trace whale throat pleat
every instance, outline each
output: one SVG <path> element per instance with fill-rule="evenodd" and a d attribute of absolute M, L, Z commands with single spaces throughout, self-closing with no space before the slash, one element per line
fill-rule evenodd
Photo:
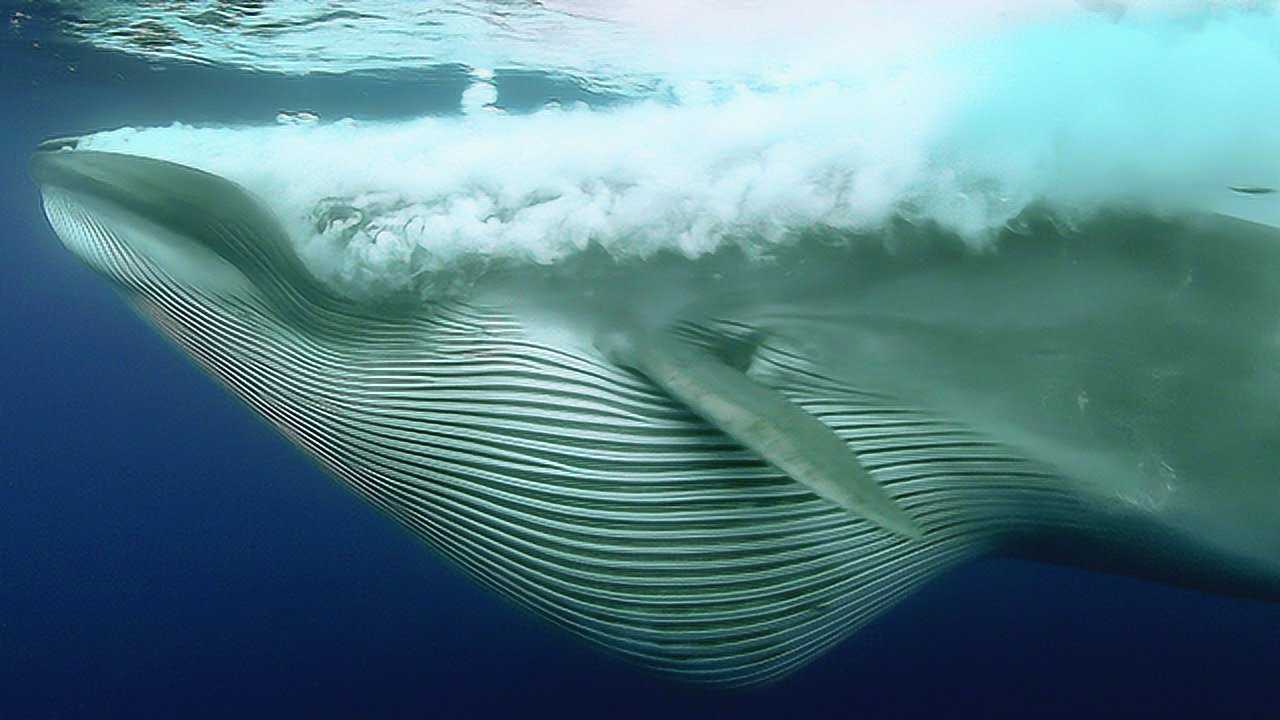
<path fill-rule="evenodd" d="M 484 584 L 569 630 L 644 665 L 696 681 L 738 685 L 768 681 L 797 669 L 951 566 L 990 550 L 1010 528 L 1037 525 L 1051 511 L 1069 518 L 1075 510 L 1050 471 L 968 430 L 874 393 L 862 393 L 811 374 L 785 354 L 767 352 L 755 362 L 791 376 L 795 402 L 856 451 L 878 486 L 928 531 L 922 540 L 906 540 L 819 496 L 693 413 L 686 406 L 629 371 L 536 342 L 503 313 L 461 307 L 437 309 L 400 338 L 424 337 L 410 356 L 371 347 L 353 324 L 349 347 L 310 345 L 286 328 L 266 326 L 249 332 L 214 314 L 172 307 L 149 310 L 197 360 L 347 484 Z"/>

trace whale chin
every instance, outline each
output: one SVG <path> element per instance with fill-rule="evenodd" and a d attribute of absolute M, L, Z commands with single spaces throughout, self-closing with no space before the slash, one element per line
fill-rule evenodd
<path fill-rule="evenodd" d="M 1274 553 L 1212 541 L 1180 499 L 1221 514 L 1234 505 L 1204 499 L 1227 495 L 1246 508 L 1272 491 L 1250 474 L 1280 436 L 1259 395 L 1278 384 L 1261 338 L 1280 297 L 1280 232 L 1218 217 L 1178 223 L 1114 216 L 1065 234 L 1046 221 L 983 258 L 918 228 L 915 249 L 889 253 L 882 237 L 795 246 L 775 261 L 810 268 L 797 277 L 741 256 L 655 259 L 566 287 L 562 268 L 500 274 L 472 295 L 398 304 L 364 303 L 335 294 L 307 273 L 280 224 L 259 199 L 224 179 L 173 163 L 77 150 L 55 142 L 31 163 L 51 225 L 68 249 L 119 286 L 130 301 L 214 377 L 350 488 L 482 583 L 573 632 L 652 668 L 704 682 L 748 685 L 792 672 L 955 564 L 993 552 L 1029 556 L 1244 594 L 1279 597 Z M 1230 411 L 1240 427 L 1230 443 L 1203 435 L 1195 413 L 1217 419 Z M 1235 479 L 1204 490 L 1181 485 L 1213 468 Z M 710 297 L 701 277 L 737 277 Z M 675 287 L 689 302 L 668 302 Z"/>

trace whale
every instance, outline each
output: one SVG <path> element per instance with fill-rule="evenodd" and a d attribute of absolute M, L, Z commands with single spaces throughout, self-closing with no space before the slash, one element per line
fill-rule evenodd
<path fill-rule="evenodd" d="M 1050 208 L 1030 208 L 979 249 L 941 228 L 903 218 L 863 233 L 813 228 L 761 253 L 731 247 L 693 258 L 675 252 L 621 260 L 596 247 L 550 264 L 515 261 L 495 266 L 461 289 L 433 296 L 351 297 L 316 279 L 266 200 L 225 178 L 161 159 L 77 149 L 73 138 L 42 144 L 29 163 L 56 238 L 203 369 L 340 482 L 478 582 L 580 637 L 663 674 L 733 687 L 773 681 L 795 671 L 954 567 L 992 555 L 1069 565 L 1235 596 L 1280 600 L 1280 228 L 1211 212 L 1163 214 L 1118 206 L 1068 220 Z"/>

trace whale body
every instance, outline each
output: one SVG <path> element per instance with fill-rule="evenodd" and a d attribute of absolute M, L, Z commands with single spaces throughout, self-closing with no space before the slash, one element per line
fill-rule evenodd
<path fill-rule="evenodd" d="M 85 150 L 57 141 L 37 152 L 30 166 L 59 239 L 213 376 L 347 486 L 489 587 L 569 630 L 647 666 L 698 681 L 737 685 L 767 681 L 795 670 L 949 568 L 984 555 L 1004 554 L 1116 572 L 1224 593 L 1280 600 L 1280 277 L 1280 229 L 1215 214 L 1167 218 L 1115 209 L 1073 226 L 1031 211 L 986 251 L 976 252 L 940 230 L 906 223 L 833 242 L 820 229 L 763 259 L 732 249 L 695 259 L 674 255 L 622 262 L 591 250 L 553 266 L 498 267 L 464 293 L 433 298 L 351 299 L 312 277 L 266 204 L 226 179 L 171 162 Z"/>

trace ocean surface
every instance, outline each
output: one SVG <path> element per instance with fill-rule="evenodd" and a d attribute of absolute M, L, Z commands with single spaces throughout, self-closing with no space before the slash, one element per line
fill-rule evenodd
<path fill-rule="evenodd" d="M 474 123 L 500 123 L 526 139 L 545 129 L 548 101 L 578 114 L 569 134 L 609 132 L 609 120 L 581 114 L 644 102 L 649 96 L 694 106 L 690 93 L 730 93 L 743 68 L 726 60 L 695 80 L 664 81 L 684 56 L 632 67 L 603 52 L 581 65 L 566 44 L 547 51 L 547 37 L 599 36 L 528 18 L 544 35 L 521 32 L 523 4 L 513 3 L 496 33 L 481 33 L 468 23 L 397 54 L 395 25 L 355 59 L 323 50 L 351 37 L 264 47 L 184 42 L 111 44 L 100 31 L 139 20 L 92 16 L 81 4 L 18 3 L 0 6 L 0 209 L 4 262 L 0 264 L 0 718 L 203 717 L 999 717 L 1270 717 L 1280 705 L 1280 605 L 1225 597 L 1074 569 L 1013 560 L 981 560 L 947 573 L 799 672 L 767 686 L 736 690 L 707 689 L 652 674 L 586 644 L 479 586 L 329 477 L 147 326 L 110 287 L 63 248 L 46 221 L 26 164 L 37 144 L 48 138 L 124 128 L 172 128 L 168 131 L 122 130 L 95 142 L 130 142 L 236 174 L 235 158 L 252 152 L 267 165 L 283 131 L 300 133 L 291 153 L 350 157 L 324 122 L 350 117 L 353 138 L 406 127 L 393 141 L 409 153 L 434 136 L 465 142 Z M 741 137 L 788 150 L 834 121 L 805 102 L 821 103 L 825 85 L 768 105 L 776 80 L 750 75 L 759 109 L 807 121 Z M 732 149 L 689 159 L 700 205 L 664 226 L 693 255 L 725 240 L 698 220 L 720 206 L 697 166 L 719 167 Z M 770 219 L 784 207 L 810 221 L 857 228 L 880 217 L 888 204 L 808 217 L 806 199 L 766 192 L 748 215 L 752 238 L 772 240 Z M 421 260 L 407 280 L 385 274 L 386 257 L 366 248 L 359 271 L 333 273 L 337 283 L 378 278 L 395 291 L 476 252 L 461 221 L 449 230 L 463 249 Z M 513 227 L 483 238 L 490 253 L 555 260 L 576 246 L 542 246 L 538 227 Z M 1273 183 L 1278 132 L 1251 123 L 1236 129 L 1260 134 L 1233 183 Z M 974 208 L 926 207 L 922 212 L 975 236 L 1010 212 L 976 199 Z M 666 124 L 675 137 L 705 121 L 660 109 L 616 120 L 620 133 Z M 554 166 L 573 186 L 586 187 L 603 165 L 584 162 Z M 1217 154 L 1188 130 L 1165 140 L 1194 159 Z M 288 162 L 238 180 L 270 190 L 288 179 Z M 1089 203 L 1096 179 L 1080 169 L 1070 200 Z M 1229 99 L 1265 91 L 1191 79 Z M 1037 173 L 1003 163 L 991 177 L 1032 181 Z M 634 218 L 610 216 L 619 237 L 638 238 Z M 280 111 L 313 113 L 321 127 L 296 126 Z M 1274 118 L 1275 96 L 1250 106 L 1255 119 Z M 591 197 L 546 224 L 583 217 Z M 894 182 L 893 197 L 919 191 L 910 181 Z M 652 208 L 662 196 L 641 193 L 635 207 Z M 1004 128 L 1031 149 L 1035 136 Z M 316 199 L 302 178 L 298 203 Z M 646 171 L 636 168 L 633 187 L 645 190 Z M 368 152 L 391 154 L 376 136 Z M 1198 199 L 1195 181 L 1177 191 Z M 547 148 L 564 141 L 550 130 Z"/>

